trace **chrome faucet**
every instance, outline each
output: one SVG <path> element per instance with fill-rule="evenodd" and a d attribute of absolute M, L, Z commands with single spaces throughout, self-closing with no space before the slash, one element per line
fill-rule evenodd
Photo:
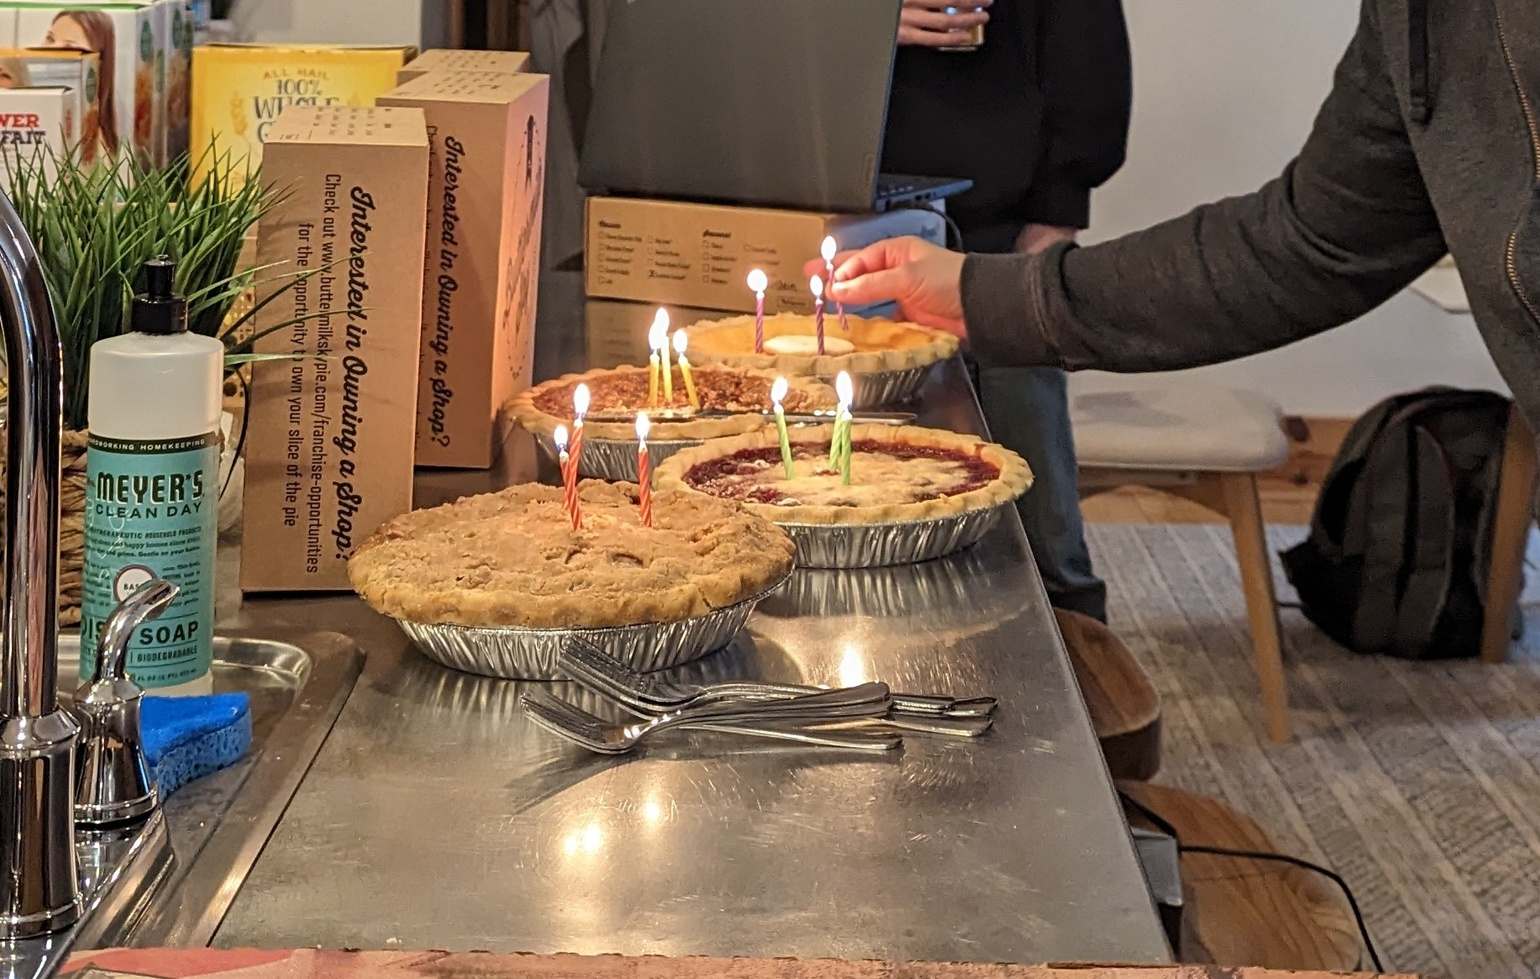
<path fill-rule="evenodd" d="M 3 323 L 7 380 L 3 590 L 0 594 L 0 783 L 0 940 L 19 940 L 50 934 L 74 925 L 82 914 L 73 825 L 74 793 L 73 756 L 78 724 L 59 704 L 57 694 L 57 609 L 62 357 L 59 337 L 39 257 L 8 197 L 0 193 L 0 319 Z"/>

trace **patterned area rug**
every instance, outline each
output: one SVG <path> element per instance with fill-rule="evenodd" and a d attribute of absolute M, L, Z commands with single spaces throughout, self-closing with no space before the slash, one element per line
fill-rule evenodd
<path fill-rule="evenodd" d="M 1526 641 L 1508 664 L 1492 667 L 1472 661 L 1418 663 L 1352 654 L 1325 637 L 1294 609 L 1281 612 L 1295 736 L 1291 745 L 1272 745 L 1262 733 L 1245 613 L 1227 526 L 1097 524 L 1088 528 L 1096 566 L 1109 584 L 1111 625 L 1150 672 L 1164 702 L 1164 767 L 1157 780 L 1223 800 L 1263 823 L 1281 847 L 1339 870 L 1354 889 L 1388 968 L 1453 979 L 1540 978 L 1540 593 L 1532 586 L 1526 594 Z M 1304 527 L 1271 528 L 1275 550 L 1303 537 Z M 1274 558 L 1281 603 L 1296 601 Z"/>

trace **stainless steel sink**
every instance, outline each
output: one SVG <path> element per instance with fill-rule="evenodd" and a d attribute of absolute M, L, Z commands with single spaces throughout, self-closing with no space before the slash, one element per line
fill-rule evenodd
<path fill-rule="evenodd" d="M 251 699 L 253 745 L 243 760 L 231 767 L 181 787 L 149 822 L 132 830 L 95 834 L 78 833 L 77 850 L 86 914 L 74 932 L 54 936 L 41 945 L 25 942 L 7 952 L 0 946 L 0 966 L 11 966 L 11 974 L 42 975 L 72 949 L 117 946 L 206 946 L 325 740 L 360 674 L 364 656 L 353 641 L 333 632 L 278 637 L 223 635 L 215 639 L 214 690 L 247 692 Z M 60 640 L 60 690 L 71 691 L 78 685 L 79 643 L 75 635 Z M 44 953 L 46 963 L 33 954 L 22 969 L 22 952 Z"/>

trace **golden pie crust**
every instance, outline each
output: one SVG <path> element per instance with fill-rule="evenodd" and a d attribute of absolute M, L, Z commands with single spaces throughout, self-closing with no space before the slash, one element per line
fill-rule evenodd
<path fill-rule="evenodd" d="M 641 526 L 635 484 L 582 481 L 583 529 L 573 532 L 563 505 L 561 487 L 524 484 L 399 516 L 383 525 L 351 558 L 348 569 L 353 588 L 378 612 L 412 622 L 476 627 L 591 628 L 679 621 L 730 606 L 765 592 L 790 573 L 796 549 L 784 531 L 735 503 L 697 494 L 655 493 L 653 528 Z"/>
<path fill-rule="evenodd" d="M 695 323 L 685 329 L 689 336 L 689 354 L 692 360 L 771 370 L 779 373 L 832 378 L 844 370 L 854 375 L 898 371 L 929 366 L 952 357 L 959 350 L 959 339 L 947 333 L 917 324 L 874 317 L 846 316 L 850 332 L 842 332 L 837 314 L 828 311 L 825 317 L 825 336 L 847 340 L 856 347 L 853 353 L 837 355 L 755 353 L 754 348 L 755 318 L 751 315 Z M 765 337 L 815 334 L 815 321 L 811 315 L 786 313 L 765 316 Z"/>
<path fill-rule="evenodd" d="M 691 366 L 703 408 L 737 412 L 730 415 L 692 416 L 679 367 L 674 366 L 674 406 L 666 412 L 646 408 L 648 367 L 622 366 L 564 375 L 519 393 L 505 408 L 526 431 L 550 438 L 559 424 L 572 428 L 571 394 L 579 383 L 588 383 L 595 399 L 591 411 L 630 414 L 647 409 L 652 422 L 651 441 L 695 441 L 741 434 L 774 425 L 773 419 L 762 412 L 770 407 L 770 389 L 779 374 L 728 366 Z M 783 404 L 789 413 L 836 408 L 837 399 L 832 387 L 813 378 L 789 376 L 789 392 Z M 585 438 L 634 442 L 635 438 L 634 420 L 618 421 L 585 421 Z M 639 397 L 627 399 L 606 398 L 606 389 L 618 382 L 639 393 Z"/>
<path fill-rule="evenodd" d="M 1033 478 L 1025 459 L 1005 447 L 948 431 L 911 426 L 858 425 L 852 427 L 852 442 L 888 443 L 953 452 L 980 459 L 996 468 L 999 474 L 983 485 L 958 494 L 915 500 L 915 493 L 926 491 L 919 481 L 933 479 L 938 471 L 934 466 L 917 466 L 915 479 L 904 472 L 903 463 L 885 464 L 877 457 L 863 463 L 863 454 L 856 453 L 852 466 L 853 478 L 846 504 L 745 501 L 744 506 L 754 513 L 780 524 L 872 525 L 917 522 L 987 509 L 1016 500 L 1030 487 Z M 695 466 L 724 458 L 742 451 L 778 446 L 778 434 L 773 430 L 716 440 L 677 453 L 660 465 L 654 479 L 660 489 L 702 496 L 710 495 L 690 484 L 686 477 Z M 832 425 L 794 428 L 789 435 L 794 446 L 812 442 L 818 454 L 826 453 L 832 433 Z M 840 495 L 838 476 L 799 477 L 799 486 L 811 482 L 826 483 L 824 495 Z M 781 464 L 777 455 L 768 472 L 779 473 Z"/>

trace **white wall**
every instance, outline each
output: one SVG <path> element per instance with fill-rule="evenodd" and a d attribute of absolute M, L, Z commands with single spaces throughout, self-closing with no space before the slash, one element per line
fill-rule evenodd
<path fill-rule="evenodd" d="M 1301 144 L 1356 23 L 1359 4 L 1351 0 L 1125 0 L 1133 44 L 1135 104 L 1128 165 L 1094 199 L 1090 242 L 1141 228 L 1214 198 L 1249 191 L 1277 174 Z M 1294 415 L 1352 416 L 1388 394 L 1432 383 L 1504 389 L 1469 317 L 1446 314 L 1409 292 L 1353 324 L 1279 351 L 1180 374 L 1269 393 Z M 1129 383 L 1129 379 L 1086 373 L 1075 382 L 1086 388 Z M 1147 375 L 1137 383 L 1168 383 L 1172 375 Z"/>
<path fill-rule="evenodd" d="M 231 18 L 241 40 L 272 42 L 322 42 L 360 44 L 411 44 L 422 48 L 442 46 L 447 35 L 447 14 L 441 0 L 240 0 L 234 7 Z"/>

